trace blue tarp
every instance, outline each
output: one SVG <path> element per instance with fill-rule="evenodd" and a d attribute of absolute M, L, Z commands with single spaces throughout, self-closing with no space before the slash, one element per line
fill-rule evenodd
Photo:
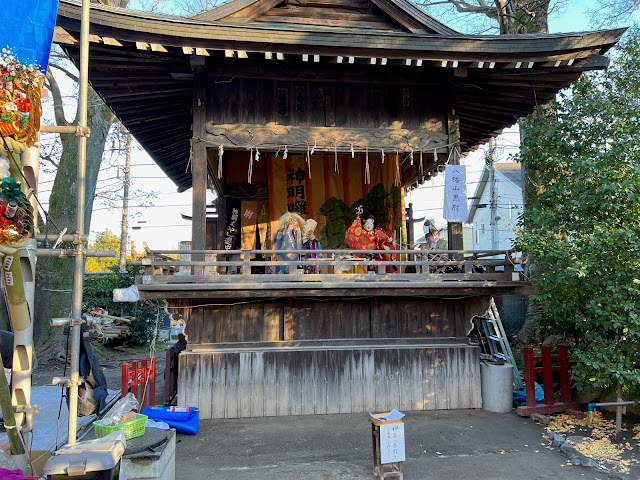
<path fill-rule="evenodd" d="M 10 2 L 10 8 L 0 8 L 0 48 L 8 48 L 23 65 L 37 65 L 42 72 L 46 72 L 50 53 L 58 6 L 58 0 L 15 0 Z"/>
<path fill-rule="evenodd" d="M 155 421 L 161 421 L 166 423 L 171 427 L 175 428 L 178 433 L 191 434 L 197 434 L 199 427 L 199 416 L 197 407 L 173 407 L 151 406 L 143 409 L 142 413 Z M 186 409 L 188 411 L 173 411 L 171 410 L 182 410 Z"/>
<path fill-rule="evenodd" d="M 523 389 L 513 391 L 513 403 L 518 406 L 526 405 L 526 388 L 521 388 Z M 536 403 L 543 403 L 544 399 L 544 391 L 541 385 L 535 382 L 535 393 Z"/>

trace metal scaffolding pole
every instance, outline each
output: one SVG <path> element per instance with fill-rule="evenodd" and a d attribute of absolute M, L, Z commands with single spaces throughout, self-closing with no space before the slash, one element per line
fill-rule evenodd
<path fill-rule="evenodd" d="M 84 265 L 84 245 L 82 237 L 85 232 L 85 215 L 86 157 L 87 133 L 83 130 L 88 124 L 87 104 L 88 96 L 89 29 L 90 19 L 90 9 L 89 0 L 82 0 L 80 52 L 79 100 L 78 143 L 77 187 L 76 226 L 76 236 L 74 240 L 75 250 L 72 295 L 71 344 L 71 358 L 69 386 L 69 396 L 68 445 L 76 444 L 79 374 L 79 359 L 81 335 L 81 326 Z"/>

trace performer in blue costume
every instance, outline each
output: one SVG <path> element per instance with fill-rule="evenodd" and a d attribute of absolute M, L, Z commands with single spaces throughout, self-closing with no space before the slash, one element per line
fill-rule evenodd
<path fill-rule="evenodd" d="M 301 256 L 297 253 L 286 253 L 287 251 L 303 249 L 303 240 L 305 220 L 300 215 L 290 212 L 280 217 L 273 240 L 274 249 L 283 252 L 275 254 L 275 260 L 299 260 Z M 275 274 L 281 274 L 288 273 L 290 268 L 296 268 L 295 265 L 290 266 L 280 265 L 275 268 Z"/>

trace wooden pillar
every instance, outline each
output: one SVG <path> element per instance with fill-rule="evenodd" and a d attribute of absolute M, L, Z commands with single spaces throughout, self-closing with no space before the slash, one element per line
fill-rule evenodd
<path fill-rule="evenodd" d="M 414 238 L 414 226 L 413 207 L 413 203 L 409 203 L 409 205 L 406 210 L 407 226 L 407 242 L 409 249 L 415 249 Z"/>
<path fill-rule="evenodd" d="M 460 149 L 460 141 L 459 118 L 455 107 L 456 103 L 454 97 L 450 96 L 452 100 L 450 103 L 451 107 L 448 113 L 448 135 L 449 151 Z M 458 222 L 448 222 L 448 248 L 452 250 L 463 250 L 463 240 L 462 223 Z M 460 156 L 455 152 L 449 156 L 451 157 L 449 163 L 453 165 L 460 165 Z"/>
<path fill-rule="evenodd" d="M 208 183 L 206 146 L 204 142 L 205 133 L 207 73 L 204 57 L 194 56 L 191 59 L 191 65 L 194 72 L 193 97 L 192 152 L 191 166 L 192 180 L 192 250 L 206 249 L 206 191 Z"/>

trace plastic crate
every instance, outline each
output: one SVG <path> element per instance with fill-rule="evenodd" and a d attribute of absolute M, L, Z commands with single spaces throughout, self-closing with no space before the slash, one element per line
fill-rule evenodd
<path fill-rule="evenodd" d="M 145 432 L 147 416 L 142 414 L 136 413 L 137 418 L 134 420 L 112 426 L 101 425 L 99 420 L 94 422 L 93 423 L 96 438 L 101 438 L 115 431 L 122 430 L 125 434 L 125 439 L 129 439 L 138 437 L 144 435 Z"/>

